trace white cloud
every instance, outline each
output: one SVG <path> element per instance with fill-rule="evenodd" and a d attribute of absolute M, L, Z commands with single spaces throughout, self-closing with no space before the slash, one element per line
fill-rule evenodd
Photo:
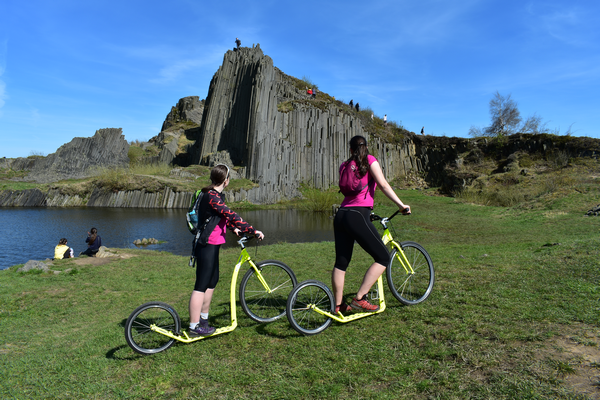
<path fill-rule="evenodd" d="M 551 37 L 566 44 L 574 46 L 586 46 L 592 44 L 596 41 L 597 36 L 595 16 L 596 14 L 594 10 L 585 10 L 571 6 L 540 4 L 533 4 L 528 7 L 528 11 L 532 16 L 531 22 L 533 27 L 538 29 L 544 32 Z"/>
<path fill-rule="evenodd" d="M 150 72 L 156 67 L 160 68 L 154 78 L 149 79 L 151 83 L 160 84 L 171 83 L 176 80 L 189 71 L 195 71 L 207 66 L 217 69 L 223 56 L 223 47 L 218 45 L 214 45 L 197 48 L 178 48 L 164 45 L 135 47 L 117 46 L 111 44 L 105 46 L 109 49 L 114 52 L 122 55 L 129 59 L 144 61 Z M 189 54 L 200 54 L 202 57 L 190 57 Z"/>
<path fill-rule="evenodd" d="M 205 60 L 195 59 L 189 60 L 182 60 L 176 61 L 162 68 L 159 72 L 158 77 L 150 80 L 153 83 L 166 83 L 173 82 L 187 71 L 196 69 L 206 64 Z"/>

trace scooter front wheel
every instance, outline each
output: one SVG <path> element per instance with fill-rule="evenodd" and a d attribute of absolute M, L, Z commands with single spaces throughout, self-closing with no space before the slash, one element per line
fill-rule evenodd
<path fill-rule="evenodd" d="M 287 317 L 292 327 L 298 332 L 304 335 L 312 335 L 320 333 L 329 327 L 332 322 L 331 318 L 316 311 L 318 309 L 332 313 L 335 309 L 335 299 L 330 289 L 322 282 L 315 280 L 309 280 L 300 283 L 292 290 L 288 298 L 286 312 L 287 310 Z"/>
<path fill-rule="evenodd" d="M 172 346 L 175 340 L 152 330 L 151 327 L 153 325 L 172 332 L 178 335 L 181 327 L 180 319 L 174 308 L 167 304 L 162 302 L 149 302 L 140 306 L 133 311 L 127 320 L 125 328 L 125 336 L 127 343 L 135 352 L 146 355 L 153 354 L 163 351 Z"/>

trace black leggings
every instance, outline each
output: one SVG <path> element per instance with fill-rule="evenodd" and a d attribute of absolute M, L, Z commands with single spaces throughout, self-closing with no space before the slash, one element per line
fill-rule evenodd
<path fill-rule="evenodd" d="M 196 281 L 194 287 L 194 291 L 204 292 L 208 289 L 214 289 L 218 283 L 219 277 L 219 255 L 220 245 L 209 245 L 211 244 L 201 245 L 197 244 L 196 246 L 195 253 L 197 265 L 196 270 Z"/>
<path fill-rule="evenodd" d="M 355 241 L 372 257 L 374 261 L 384 266 L 388 265 L 390 258 L 390 254 L 386 247 L 383 243 L 377 230 L 370 220 L 371 209 L 367 207 L 343 207 L 338 210 L 334 219 L 334 228 L 336 259 L 334 267 L 345 272 L 351 260 Z"/>

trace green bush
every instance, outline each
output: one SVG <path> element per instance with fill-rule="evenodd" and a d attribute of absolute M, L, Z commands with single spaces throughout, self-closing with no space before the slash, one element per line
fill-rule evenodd
<path fill-rule="evenodd" d="M 104 167 L 99 169 L 95 181 L 95 183 L 97 186 L 105 188 L 115 192 L 122 190 L 127 190 L 130 185 L 130 172 L 123 168 L 112 168 Z"/>
<path fill-rule="evenodd" d="M 300 204 L 300 208 L 307 211 L 318 212 L 330 212 L 334 204 L 341 202 L 342 196 L 337 191 L 337 189 L 331 188 L 327 190 L 321 190 L 313 187 L 303 186 L 301 191 L 305 201 Z"/>

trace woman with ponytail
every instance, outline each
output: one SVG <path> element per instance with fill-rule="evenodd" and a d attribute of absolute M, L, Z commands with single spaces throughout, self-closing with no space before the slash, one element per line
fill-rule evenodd
<path fill-rule="evenodd" d="M 97 233 L 97 228 L 92 227 L 85 241 L 89 247 L 78 255 L 85 255 L 90 257 L 94 257 L 99 250 L 102 245 L 101 237 Z"/>
<path fill-rule="evenodd" d="M 212 335 L 216 329 L 208 324 L 209 309 L 214 291 L 219 278 L 219 252 L 221 244 L 225 243 L 226 228 L 230 228 L 238 237 L 243 233 L 255 235 L 262 240 L 265 235 L 260 231 L 256 230 L 239 216 L 225 205 L 225 196 L 222 192 L 229 185 L 230 173 L 229 169 L 226 165 L 220 164 L 212 168 L 210 177 L 212 184 L 202 189 L 203 195 L 199 208 L 199 221 L 209 220 L 198 243 L 195 247 L 195 256 L 197 261 L 195 286 L 191 296 L 189 305 L 190 321 L 189 333 L 191 337 Z"/>
<path fill-rule="evenodd" d="M 403 214 L 410 214 L 410 207 L 400 200 L 385 178 L 380 165 L 375 157 L 369 154 L 366 138 L 360 136 L 354 136 L 350 142 L 350 158 L 340 166 L 340 176 L 348 164 L 353 163 L 360 178 L 360 192 L 345 195 L 344 199 L 334 219 L 334 228 L 336 259 L 332 275 L 332 283 L 336 304 L 336 312 L 345 312 L 354 309 L 371 312 L 377 311 L 380 307 L 370 303 L 366 296 L 379 277 L 385 270 L 389 262 L 390 255 L 377 230 L 370 219 L 370 214 L 373 208 L 375 190 L 377 186 L 392 201 L 396 204 Z M 367 271 L 356 296 L 349 305 L 344 302 L 343 295 L 346 270 L 351 260 L 355 241 L 373 258 L 374 262 Z"/>

